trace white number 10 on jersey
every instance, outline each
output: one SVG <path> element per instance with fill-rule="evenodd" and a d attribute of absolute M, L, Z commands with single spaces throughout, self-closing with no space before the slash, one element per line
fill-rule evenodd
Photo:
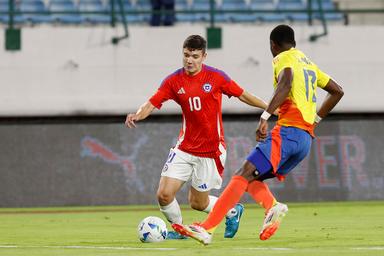
<path fill-rule="evenodd" d="M 201 110 L 201 102 L 200 97 L 191 97 L 187 100 L 189 101 L 190 110 L 193 111 L 197 111 Z"/>

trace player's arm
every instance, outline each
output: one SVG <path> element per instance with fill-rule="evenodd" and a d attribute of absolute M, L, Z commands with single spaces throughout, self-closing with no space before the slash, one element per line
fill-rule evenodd
<path fill-rule="evenodd" d="M 271 114 L 281 105 L 288 96 L 292 88 L 293 72 L 291 68 L 284 68 L 279 74 L 278 78 L 278 82 L 272 98 L 266 109 L 267 112 Z"/>
<path fill-rule="evenodd" d="M 154 109 L 156 107 L 149 101 L 148 101 L 141 105 L 135 114 L 129 113 L 126 118 L 125 125 L 130 128 L 135 128 L 136 126 L 135 122 L 141 120 L 142 120 L 149 116 Z"/>
<path fill-rule="evenodd" d="M 284 68 L 279 74 L 278 78 L 278 82 L 272 98 L 266 109 L 261 116 L 258 127 L 256 131 L 256 141 L 260 141 L 264 140 L 267 136 L 268 126 L 267 121 L 270 115 L 275 112 L 277 108 L 281 105 L 288 96 L 292 87 L 293 72 L 291 68 Z"/>
<path fill-rule="evenodd" d="M 134 128 L 136 127 L 135 122 L 138 121 L 142 120 L 149 116 L 154 109 L 155 108 L 161 109 L 162 103 L 172 98 L 172 92 L 171 87 L 169 81 L 169 79 L 165 79 L 162 83 L 160 87 L 157 91 L 148 101 L 141 105 L 135 114 L 128 114 L 126 118 L 125 125 L 130 128 Z"/>
<path fill-rule="evenodd" d="M 317 113 L 316 122 L 317 123 L 329 113 L 336 105 L 341 99 L 343 97 L 344 93 L 342 87 L 335 82 L 334 80 L 330 79 L 326 86 L 323 89 L 328 92 L 328 93 L 319 110 Z"/>
<path fill-rule="evenodd" d="M 237 98 L 243 102 L 251 106 L 257 107 L 262 109 L 265 110 L 268 106 L 268 104 L 262 99 L 244 90 L 244 92 Z M 277 108 L 274 112 L 274 115 L 278 115 L 278 110 Z"/>
<path fill-rule="evenodd" d="M 268 106 L 266 102 L 260 98 L 244 90 L 242 94 L 238 97 L 239 100 L 251 106 L 257 107 L 263 109 L 264 111 L 267 107 Z"/>

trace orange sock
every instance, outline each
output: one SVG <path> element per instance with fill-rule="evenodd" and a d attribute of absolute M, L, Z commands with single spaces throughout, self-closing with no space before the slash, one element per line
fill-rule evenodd
<path fill-rule="evenodd" d="M 218 199 L 205 221 L 199 224 L 208 231 L 212 232 L 220 223 L 230 209 L 234 207 L 235 205 L 240 199 L 246 190 L 248 185 L 248 181 L 244 177 L 240 176 L 233 176 L 231 180 L 223 192 Z"/>
<path fill-rule="evenodd" d="M 269 210 L 276 202 L 276 200 L 273 195 L 269 189 L 267 184 L 263 182 L 255 180 L 249 183 L 247 191 L 257 203 L 259 203 L 264 209 Z"/>

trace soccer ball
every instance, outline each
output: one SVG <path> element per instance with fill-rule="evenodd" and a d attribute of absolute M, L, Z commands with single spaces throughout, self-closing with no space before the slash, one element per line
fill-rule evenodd
<path fill-rule="evenodd" d="M 160 218 L 159 217 L 149 216 L 144 219 L 139 223 L 138 228 L 138 236 L 141 242 L 149 243 L 160 242 L 165 240 L 167 236 L 168 231 L 167 230 L 165 222 Z"/>

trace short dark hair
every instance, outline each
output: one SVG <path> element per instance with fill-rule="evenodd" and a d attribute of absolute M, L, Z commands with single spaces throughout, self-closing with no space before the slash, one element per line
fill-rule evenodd
<path fill-rule="evenodd" d="M 290 44 L 294 46 L 296 45 L 294 34 L 294 31 L 290 26 L 282 24 L 283 25 L 279 25 L 272 30 L 270 36 L 270 40 L 271 40 L 275 43 L 280 46 L 282 46 L 285 44 Z"/>
<path fill-rule="evenodd" d="M 188 48 L 186 49 L 195 50 L 201 50 L 204 52 L 206 51 L 207 43 L 205 39 L 199 35 L 192 35 L 188 37 L 187 37 L 183 44 L 183 49 Z"/>

